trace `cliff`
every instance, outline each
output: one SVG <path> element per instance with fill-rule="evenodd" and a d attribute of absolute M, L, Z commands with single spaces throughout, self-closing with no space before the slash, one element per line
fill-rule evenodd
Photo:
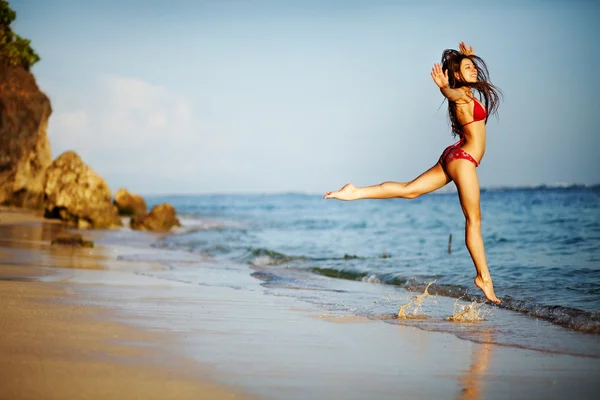
<path fill-rule="evenodd" d="M 144 198 L 126 193 L 113 204 L 111 190 L 104 180 L 73 151 L 66 151 L 53 162 L 47 132 L 48 121 L 52 111 L 49 98 L 39 90 L 34 77 L 29 71 L 40 58 L 30 45 L 30 41 L 14 33 L 10 26 L 17 16 L 6 0 L 0 0 L 0 205 L 39 209 L 44 209 L 44 215 L 49 218 L 59 218 L 72 226 L 80 228 L 117 228 L 123 225 L 119 215 L 119 205 L 121 210 L 134 211 L 134 218 L 130 223 L 133 229 L 168 231 L 174 226 L 180 225 L 173 207 L 167 204 L 157 206 L 147 215 Z"/>
<path fill-rule="evenodd" d="M 50 102 L 47 96 L 39 90 L 33 75 L 22 66 L 10 66 L 4 57 L 0 54 L 0 204 L 29 208 L 42 208 L 43 202 L 46 169 L 52 162 L 51 152 L 47 134 L 48 119 L 52 111 Z"/>

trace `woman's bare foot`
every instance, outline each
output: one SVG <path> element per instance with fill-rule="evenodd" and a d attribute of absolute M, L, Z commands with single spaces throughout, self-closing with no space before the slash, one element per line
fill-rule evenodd
<path fill-rule="evenodd" d="M 354 193 L 356 189 L 354 185 L 350 184 L 346 184 L 342 189 L 335 191 L 325 193 L 324 199 L 331 199 L 329 198 L 336 199 L 346 201 L 354 200 Z"/>
<path fill-rule="evenodd" d="M 481 289 L 488 300 L 498 304 L 500 303 L 500 301 L 496 296 L 494 292 L 493 285 L 491 279 L 485 280 L 479 276 L 477 276 L 474 280 L 475 285 Z"/>

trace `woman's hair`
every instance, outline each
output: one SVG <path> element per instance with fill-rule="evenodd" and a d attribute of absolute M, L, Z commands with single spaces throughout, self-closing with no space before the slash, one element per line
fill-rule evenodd
<path fill-rule="evenodd" d="M 457 88 L 467 86 L 477 91 L 487 111 L 486 124 L 489 116 L 497 113 L 499 103 L 502 93 L 500 89 L 496 87 L 490 82 L 488 69 L 483 59 L 475 55 L 466 55 L 450 48 L 443 52 L 441 62 L 442 66 L 442 70 L 448 70 L 449 88 Z M 477 82 L 471 83 L 465 81 L 460 70 L 461 62 L 466 58 L 471 59 L 477 70 Z M 449 119 L 452 129 L 453 135 L 462 135 L 463 132 L 462 127 L 458 120 L 456 110 L 456 103 L 449 101 L 448 106 Z M 461 79 L 455 79 L 457 74 Z"/>

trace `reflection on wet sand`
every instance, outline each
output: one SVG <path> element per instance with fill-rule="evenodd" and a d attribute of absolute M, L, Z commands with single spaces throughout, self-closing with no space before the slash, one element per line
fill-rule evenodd
<path fill-rule="evenodd" d="M 461 400 L 477 400 L 482 399 L 482 386 L 485 381 L 487 368 L 490 364 L 490 360 L 492 356 L 493 346 L 493 331 L 486 329 L 480 331 L 481 338 L 483 343 L 472 343 L 471 362 L 469 370 L 459 377 L 459 384 L 462 388 L 457 398 Z"/>
<path fill-rule="evenodd" d="M 105 269 L 108 258 L 101 249 L 80 248 L 71 246 L 51 246 L 50 242 L 67 229 L 65 225 L 54 222 L 39 221 L 30 223 L 8 224 L 0 224 L 0 246 L 2 250 L 0 254 L 0 264 L 36 267 L 52 267 L 86 269 Z"/>
<path fill-rule="evenodd" d="M 32 217 L 31 220 L 20 221 L 13 216 L 14 221 L 11 222 L 5 214 L 0 214 L 0 259 L 0 264 L 6 267 L 25 268 L 30 268 L 33 275 L 39 275 L 41 271 L 33 272 L 36 267 L 58 269 L 93 270 L 141 272 L 165 269 L 162 264 L 154 260 L 147 261 L 141 260 L 129 260 L 120 258 L 122 251 L 115 246 L 107 246 L 96 243 L 93 248 L 68 245 L 51 245 L 52 241 L 65 232 L 76 233 L 81 233 L 84 239 L 91 239 L 95 242 L 99 234 L 93 231 L 72 230 L 60 222 Z M 10 273 L 4 273 L 1 279 L 6 280 L 11 279 Z M 78 273 L 74 271 L 66 277 L 62 277 L 61 282 Z M 113 279 L 115 275 L 102 275 Z M 4 211 L 0 207 L 0 213 Z"/>

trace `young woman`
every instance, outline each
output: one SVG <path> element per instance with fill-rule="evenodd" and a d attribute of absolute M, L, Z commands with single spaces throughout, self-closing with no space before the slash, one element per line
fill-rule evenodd
<path fill-rule="evenodd" d="M 410 182 L 384 182 L 378 185 L 363 187 L 358 187 L 348 184 L 338 191 L 327 192 L 323 198 L 345 200 L 400 198 L 412 199 L 424 194 L 432 192 L 453 181 L 457 188 L 460 202 L 466 221 L 466 245 L 476 268 L 477 274 L 474 280 L 475 285 L 481 289 L 487 299 L 496 303 L 500 303 L 494 292 L 492 280 L 486 261 L 481 231 L 480 190 L 476 169 L 484 156 L 486 141 L 486 124 L 488 117 L 497 111 L 501 92 L 490 83 L 486 63 L 474 54 L 472 46 L 468 47 L 462 41 L 459 45 L 460 51 L 446 50 L 442 53 L 442 64 L 435 63 L 431 71 L 432 78 L 448 102 L 448 111 L 453 134 L 459 136 L 459 141 L 445 149 L 437 163 L 431 168 Z M 473 89 L 477 91 L 479 100 L 473 94 Z"/>

